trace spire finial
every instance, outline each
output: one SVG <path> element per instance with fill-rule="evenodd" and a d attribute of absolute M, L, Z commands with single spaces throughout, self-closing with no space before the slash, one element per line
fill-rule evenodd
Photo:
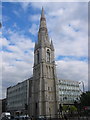
<path fill-rule="evenodd" d="M 43 5 L 42 7 L 41 18 L 45 18 L 44 11 Z"/>
<path fill-rule="evenodd" d="M 51 49 L 54 50 L 54 48 L 53 43 L 51 38 Z"/>
<path fill-rule="evenodd" d="M 46 25 L 46 21 L 44 11 L 43 6 L 42 8 L 41 15 L 40 24 L 40 28 L 47 28 Z"/>

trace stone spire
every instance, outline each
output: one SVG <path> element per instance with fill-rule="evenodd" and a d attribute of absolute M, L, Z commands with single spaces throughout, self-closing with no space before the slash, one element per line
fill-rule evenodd
<path fill-rule="evenodd" d="M 35 44 L 34 51 L 37 47 L 37 42 L 35 42 Z"/>
<path fill-rule="evenodd" d="M 49 39 L 48 30 L 46 24 L 46 20 L 43 7 L 42 8 L 40 22 L 40 24 L 38 34 L 38 41 L 36 45 L 35 43 L 35 50 L 42 46 L 43 47 L 48 46 L 46 47 L 50 47 L 50 43 Z"/>
<path fill-rule="evenodd" d="M 43 7 L 42 8 L 42 9 L 40 21 L 40 30 L 42 28 L 46 28 L 47 30 L 46 21 L 46 20 Z"/>
<path fill-rule="evenodd" d="M 52 40 L 51 41 L 51 48 L 54 52 L 54 46 Z"/>
<path fill-rule="evenodd" d="M 49 38 L 48 31 L 46 24 L 46 19 L 44 13 L 44 9 L 42 8 L 41 16 L 40 21 L 40 25 L 38 33 L 38 40 L 35 44 L 34 55 L 34 61 L 33 74 L 33 78 L 31 88 L 32 92 L 31 90 L 32 95 L 30 97 L 30 108 L 31 116 L 37 117 L 42 116 L 47 116 L 51 117 L 52 114 L 52 118 L 56 118 L 57 112 L 57 101 L 56 94 L 57 96 L 56 89 L 56 75 L 54 55 L 54 47 L 52 41 L 50 42 Z M 50 91 L 46 88 L 52 88 Z"/>
<path fill-rule="evenodd" d="M 41 18 L 44 18 L 45 20 L 44 9 L 42 6 Z"/>

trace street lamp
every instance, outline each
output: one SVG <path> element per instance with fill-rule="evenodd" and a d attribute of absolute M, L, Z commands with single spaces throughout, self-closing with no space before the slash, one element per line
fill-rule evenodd
<path fill-rule="evenodd" d="M 84 86 L 84 82 L 82 81 L 80 81 L 79 84 L 83 83 L 82 84 L 83 88 L 83 94 L 85 91 Z"/>

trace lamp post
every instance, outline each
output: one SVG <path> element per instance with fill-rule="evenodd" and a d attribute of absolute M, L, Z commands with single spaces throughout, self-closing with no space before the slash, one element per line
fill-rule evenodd
<path fill-rule="evenodd" d="M 85 91 L 84 86 L 84 82 L 82 81 L 80 81 L 79 84 L 83 83 L 82 84 L 83 88 L 83 94 Z"/>

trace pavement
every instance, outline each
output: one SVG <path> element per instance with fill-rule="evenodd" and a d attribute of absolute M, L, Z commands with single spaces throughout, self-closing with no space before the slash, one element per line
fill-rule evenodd
<path fill-rule="evenodd" d="M 76 117 L 64 118 L 59 118 L 51 119 L 53 118 L 49 119 L 45 119 L 48 120 L 90 120 L 90 115 L 89 117 L 83 116 L 85 117 Z M 32 120 L 30 119 L 18 119 L 21 120 Z M 11 120 L 18 120 L 16 119 L 8 119 Z M 44 120 L 42 119 L 40 119 L 40 120 Z M 35 120 L 37 119 L 32 119 Z M 38 120 L 39 120 L 39 119 L 38 119 Z"/>
<path fill-rule="evenodd" d="M 89 117 L 83 116 L 85 117 L 74 117 L 68 118 L 64 118 L 52 119 L 47 119 L 50 120 L 90 120 L 90 115 Z"/>
<path fill-rule="evenodd" d="M 71 118 L 67 118 L 67 119 L 62 118 L 60 120 L 90 120 L 90 117 L 87 117 L 85 116 L 85 117 L 71 117 Z M 59 120 L 59 119 L 58 119 Z"/>

